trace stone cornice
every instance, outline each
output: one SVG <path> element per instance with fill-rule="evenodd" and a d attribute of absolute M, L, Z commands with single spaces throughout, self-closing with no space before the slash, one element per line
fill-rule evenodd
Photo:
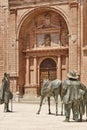
<path fill-rule="evenodd" d="M 40 0 L 41 1 L 33 0 L 30 1 L 26 0 L 20 0 L 22 1 L 18 0 L 16 0 L 12 1 L 14 0 L 9 0 L 9 9 L 12 10 L 23 9 L 28 8 L 32 8 L 40 6 L 50 6 L 48 5 L 52 6 L 54 5 L 58 5 L 62 4 L 60 5 L 70 3 L 68 1 L 70 0 L 44 0 L 46 1 Z"/>
<path fill-rule="evenodd" d="M 41 49 L 37 48 L 39 49 L 34 49 L 30 50 L 28 49 L 23 51 L 24 54 L 27 54 L 25 55 L 30 57 L 31 55 L 31 57 L 34 56 L 39 56 L 37 57 L 44 56 L 51 56 L 64 55 L 68 55 L 68 47 L 58 47 L 60 48 L 56 48 L 50 49 L 52 48 Z"/>

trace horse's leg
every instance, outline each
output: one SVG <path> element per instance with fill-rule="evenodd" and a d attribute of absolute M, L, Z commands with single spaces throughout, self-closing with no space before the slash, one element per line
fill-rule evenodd
<path fill-rule="evenodd" d="M 56 115 L 58 115 L 58 95 L 56 96 L 54 96 L 55 101 L 56 105 Z"/>
<path fill-rule="evenodd" d="M 58 102 L 56 102 L 56 115 L 58 115 Z"/>
<path fill-rule="evenodd" d="M 41 96 L 39 109 L 37 113 L 38 114 L 40 114 L 41 109 L 44 97 L 45 96 Z"/>
<path fill-rule="evenodd" d="M 48 97 L 48 102 L 49 110 L 49 114 L 51 114 L 50 107 L 50 97 Z"/>
<path fill-rule="evenodd" d="M 86 104 L 85 108 L 86 106 L 86 122 L 87 120 L 87 101 Z"/>
<path fill-rule="evenodd" d="M 61 101 L 61 116 L 63 116 L 63 109 L 64 105 L 62 99 L 61 90 L 60 88 L 60 93 L 59 93 Z"/>
<path fill-rule="evenodd" d="M 62 101 L 61 103 L 61 116 L 63 116 L 63 105 L 64 105 Z"/>

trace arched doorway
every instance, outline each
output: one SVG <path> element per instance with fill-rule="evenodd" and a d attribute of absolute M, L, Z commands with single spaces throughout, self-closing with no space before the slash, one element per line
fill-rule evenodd
<path fill-rule="evenodd" d="M 49 58 L 48 58 L 44 60 L 43 60 L 41 64 L 40 65 L 40 89 L 41 91 L 41 87 L 44 79 L 46 79 L 53 80 L 57 78 L 57 68 L 56 63 L 53 59 Z"/>

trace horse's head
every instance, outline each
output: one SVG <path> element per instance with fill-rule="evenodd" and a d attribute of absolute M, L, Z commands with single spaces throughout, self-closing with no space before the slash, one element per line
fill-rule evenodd
<path fill-rule="evenodd" d="M 44 79 L 43 82 L 43 87 L 46 86 L 44 87 L 48 86 L 49 82 L 49 79 Z"/>

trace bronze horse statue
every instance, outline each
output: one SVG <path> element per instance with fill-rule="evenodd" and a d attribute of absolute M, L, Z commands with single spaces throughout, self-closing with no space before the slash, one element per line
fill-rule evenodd
<path fill-rule="evenodd" d="M 48 79 L 47 79 L 43 81 L 42 90 L 41 88 L 41 93 L 40 106 L 38 111 L 37 114 L 40 114 L 41 109 L 44 98 L 47 97 L 48 99 L 49 110 L 49 114 L 51 114 L 50 107 L 50 97 L 53 96 L 56 104 L 56 116 L 58 113 L 58 95 L 62 96 L 61 95 L 62 83 L 62 81 L 58 79 L 51 81 Z M 61 116 L 63 113 L 63 109 L 62 107 Z M 62 106 L 63 108 L 63 103 Z"/>
<path fill-rule="evenodd" d="M 79 114 L 80 119 L 79 120 L 81 123 L 83 115 L 85 114 L 86 116 L 86 122 L 87 120 L 87 92 L 86 87 L 84 91 L 82 89 L 80 93 L 81 93 L 82 97 L 80 100 L 79 107 L 79 113 L 80 115 Z"/>

